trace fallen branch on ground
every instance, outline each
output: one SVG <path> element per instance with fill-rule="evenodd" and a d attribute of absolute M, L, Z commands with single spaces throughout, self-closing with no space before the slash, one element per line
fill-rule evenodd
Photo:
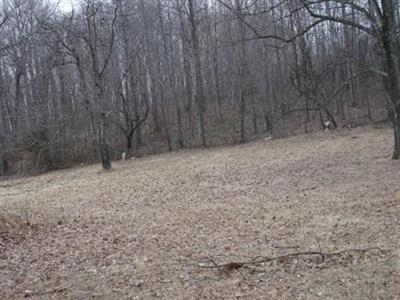
<path fill-rule="evenodd" d="M 58 293 L 62 293 L 68 290 L 66 288 L 58 287 L 60 288 L 56 288 L 44 291 L 36 292 L 32 292 L 34 291 L 28 290 L 24 291 L 24 298 L 28 298 L 32 297 L 41 296 Z"/>
<path fill-rule="evenodd" d="M 255 265 L 275 261 L 284 261 L 292 258 L 306 256 L 319 256 L 321 259 L 321 263 L 325 262 L 326 259 L 331 257 L 338 256 L 342 255 L 346 253 L 365 253 L 373 251 L 377 251 L 381 253 L 387 252 L 378 247 L 374 248 L 358 249 L 348 249 L 336 252 L 309 251 L 305 252 L 299 252 L 273 257 L 257 257 L 249 261 L 233 262 L 218 264 L 214 261 L 210 259 L 208 264 L 202 265 L 197 265 L 201 268 L 212 269 L 221 269 L 229 271 L 239 269 L 245 266 L 251 265 Z"/>

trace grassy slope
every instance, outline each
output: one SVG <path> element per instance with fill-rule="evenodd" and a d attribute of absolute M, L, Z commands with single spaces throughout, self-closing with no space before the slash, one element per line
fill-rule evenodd
<path fill-rule="evenodd" d="M 189 299 L 399 299 L 400 291 L 400 163 L 390 160 L 392 138 L 389 130 L 362 129 L 318 134 L 271 141 L 263 141 L 235 147 L 184 151 L 114 164 L 114 170 L 109 173 L 99 172 L 99 165 L 50 173 L 42 176 L 0 183 L 0 210 L 3 220 L 3 240 L 0 236 L 0 299 L 23 298 L 25 293 L 36 299 L 144 299 L 152 298 Z M 317 258 L 278 261 L 274 263 L 248 267 L 229 272 L 199 268 L 199 264 L 212 258 L 218 263 L 248 260 L 258 256 L 274 256 L 292 252 L 321 249 L 327 252 L 351 248 L 365 248 L 375 246 L 392 250 L 387 255 L 350 253 L 320 264 Z M 26 221 L 33 224 L 33 228 L 25 228 Z"/>

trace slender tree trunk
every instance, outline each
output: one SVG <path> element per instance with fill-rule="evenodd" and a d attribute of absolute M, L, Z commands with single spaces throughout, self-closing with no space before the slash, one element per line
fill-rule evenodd
<path fill-rule="evenodd" d="M 240 34 L 239 55 L 239 97 L 240 97 L 239 102 L 240 127 L 240 143 L 245 143 L 245 123 L 246 101 L 245 97 L 246 89 L 246 72 L 247 67 L 246 56 L 245 33 L 245 24 L 239 19 L 239 30 Z M 237 13 L 242 20 L 244 17 L 241 5 L 240 0 L 235 1 Z"/>
<path fill-rule="evenodd" d="M 149 30 L 150 29 L 149 18 L 146 12 L 146 6 L 145 4 L 146 0 L 139 0 L 139 10 L 141 13 L 141 17 L 142 31 L 144 35 L 143 45 L 144 47 L 144 64 L 147 70 L 146 73 L 146 84 L 149 95 L 150 103 L 152 108 L 151 110 L 153 118 L 155 132 L 161 132 L 161 126 L 159 116 L 159 104 L 155 89 L 156 89 L 156 84 L 154 81 L 156 71 L 153 57 L 150 54 L 152 49 L 150 44 L 151 38 Z"/>
<path fill-rule="evenodd" d="M 159 86 L 160 98 L 161 106 L 161 110 L 163 121 L 165 136 L 168 148 L 168 152 L 173 150 L 172 146 L 172 142 L 170 130 L 166 106 L 167 108 L 168 104 L 166 103 L 166 99 L 163 84 L 160 79 Z M 160 71 L 161 73 L 161 68 Z"/>
<path fill-rule="evenodd" d="M 263 47 L 263 55 L 264 65 L 263 69 L 264 73 L 264 84 L 265 98 L 263 106 L 264 115 L 265 129 L 265 133 L 269 133 L 273 136 L 273 125 L 272 120 L 274 113 L 275 106 L 274 95 L 272 88 L 272 76 L 270 76 L 271 72 L 271 67 L 269 64 L 269 57 L 267 47 Z"/>
<path fill-rule="evenodd" d="M 184 86 L 186 101 L 185 109 L 188 116 L 188 126 L 190 129 L 193 136 L 193 111 L 192 107 L 193 99 L 193 86 L 192 82 L 191 73 L 190 63 L 187 57 L 188 55 L 185 53 L 183 53 L 183 59 L 184 81 Z"/>
<path fill-rule="evenodd" d="M 219 119 L 220 124 L 223 124 L 222 105 L 220 82 L 218 66 L 218 47 L 217 42 L 216 40 L 214 44 L 213 57 L 213 71 L 214 79 L 215 91 L 217 108 L 217 112 Z M 217 34 L 216 29 L 215 30 L 215 34 Z"/>
<path fill-rule="evenodd" d="M 97 132 L 95 119 L 94 112 L 94 103 L 91 102 L 90 96 L 88 90 L 87 84 L 87 80 L 82 66 L 81 64 L 78 64 L 79 83 L 79 87 L 80 97 L 83 101 L 83 104 L 88 115 L 90 121 L 88 131 L 91 132 L 87 135 L 90 136 L 90 140 L 93 147 L 92 149 L 94 150 L 93 154 L 97 157 L 97 150 L 98 134 Z"/>
<path fill-rule="evenodd" d="M 19 128 L 19 120 L 21 107 L 23 99 L 22 98 L 22 94 L 21 83 L 23 75 L 22 68 L 18 64 L 16 73 L 15 78 L 15 110 L 14 112 L 15 116 L 13 119 L 14 121 L 13 128 L 16 134 Z"/>
<path fill-rule="evenodd" d="M 176 110 L 177 116 L 177 121 L 179 130 L 178 131 L 178 142 L 180 149 L 183 149 L 185 147 L 183 135 L 182 128 L 182 120 L 181 111 L 180 107 L 177 107 L 177 112 Z"/>
<path fill-rule="evenodd" d="M 188 0 L 189 12 L 189 21 L 191 25 L 191 35 L 194 65 L 196 81 L 196 92 L 195 99 L 198 107 L 199 115 L 200 135 L 202 147 L 207 145 L 206 139 L 205 126 L 205 101 L 202 72 L 201 68 L 200 47 L 195 17 L 194 0 Z"/>
<path fill-rule="evenodd" d="M 161 38 L 162 38 L 163 51 L 163 55 L 159 56 L 164 58 L 166 69 L 167 69 L 169 86 L 172 90 L 172 98 L 174 107 L 177 114 L 178 141 L 180 148 L 183 148 L 183 141 L 182 126 L 180 114 L 180 105 L 178 97 L 177 89 L 176 85 L 175 64 L 174 58 L 172 54 L 173 53 L 172 32 L 168 32 L 169 39 L 167 42 L 167 35 L 164 24 L 163 9 L 162 10 L 161 0 L 158 0 L 158 15 Z M 168 120 L 167 107 L 163 107 L 168 103 L 166 103 L 162 100 L 163 104 L 162 111 L 164 120 L 166 124 L 168 148 L 172 152 L 172 141 L 171 132 L 169 127 Z M 168 21 L 171 25 L 171 20 L 168 12 Z M 161 70 L 161 64 L 160 67 Z"/>
<path fill-rule="evenodd" d="M 135 71 L 135 67 L 131 60 L 133 59 L 132 57 L 130 48 L 131 42 L 128 32 L 129 22 L 128 18 L 125 12 L 126 9 L 123 3 L 121 7 L 122 15 L 122 26 L 123 48 L 126 60 L 127 69 L 128 73 L 128 82 L 126 85 L 128 98 L 124 106 L 125 113 L 130 120 L 127 121 L 128 126 L 133 126 L 132 120 L 132 114 L 134 114 L 134 118 L 139 121 L 140 112 L 141 108 L 140 104 L 139 99 L 136 94 Z M 136 128 L 135 132 L 129 133 L 131 136 L 128 143 L 130 146 L 129 150 L 127 154 L 129 158 L 132 154 L 133 135 L 136 134 L 135 147 L 136 155 L 138 155 L 140 148 L 142 144 L 142 127 L 140 126 Z"/>
<path fill-rule="evenodd" d="M 7 141 L 7 136 L 9 136 L 11 129 L 6 120 L 7 113 L 5 95 L 5 89 L 3 73 L 3 67 L 0 59 L 0 158 L 1 164 L 0 171 L 0 175 L 6 175 L 9 170 L 9 166 L 7 158 L 7 148 L 9 141 Z"/>
<path fill-rule="evenodd" d="M 400 158 L 400 119 L 397 119 L 394 123 L 394 148 L 393 159 L 399 160 Z"/>
<path fill-rule="evenodd" d="M 256 101 L 254 95 L 252 95 L 252 108 L 253 126 L 253 132 L 256 136 L 258 133 L 258 119 L 257 108 Z"/>
<path fill-rule="evenodd" d="M 193 138 L 193 112 L 192 108 L 193 96 L 193 85 L 192 81 L 190 61 L 189 46 L 187 40 L 187 31 L 185 21 L 183 17 L 183 13 L 180 11 L 179 15 L 180 35 L 181 48 L 182 64 L 183 73 L 181 77 L 181 80 L 184 92 L 184 97 L 185 99 L 184 104 L 184 108 L 187 115 L 187 120 L 188 124 L 187 124 L 191 132 Z M 176 0 L 177 7 L 180 7 L 180 3 L 179 0 Z"/>
<path fill-rule="evenodd" d="M 184 148 L 185 144 L 184 142 L 183 127 L 181 112 L 182 113 L 181 105 L 181 100 L 179 96 L 178 87 L 178 83 L 179 81 L 176 68 L 176 62 L 174 54 L 174 45 L 172 27 L 173 29 L 173 23 L 169 10 L 167 15 L 168 19 L 169 30 L 168 35 L 169 36 L 168 45 L 166 40 L 164 41 L 165 45 L 166 56 L 167 56 L 169 62 L 170 74 L 170 83 L 172 87 L 173 100 L 177 116 L 178 140 L 178 144 L 180 149 Z"/>

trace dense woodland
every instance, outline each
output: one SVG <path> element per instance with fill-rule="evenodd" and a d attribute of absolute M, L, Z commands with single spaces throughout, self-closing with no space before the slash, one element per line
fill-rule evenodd
<path fill-rule="evenodd" d="M 394 158 L 400 158 L 400 43 L 399 34 L 400 8 L 398 0 L 325 1 L 320 0 L 80 0 L 72 12 L 63 11 L 56 3 L 42 0 L 3 0 L 1 4 L 0 27 L 0 171 L 2 175 L 29 172 L 38 172 L 85 163 L 101 161 L 104 169 L 111 169 L 111 160 L 120 159 L 123 152 L 128 157 L 192 147 L 240 143 L 263 137 L 276 138 L 324 129 L 347 128 L 370 123 L 389 121 L 394 126 L 395 144 Z"/>

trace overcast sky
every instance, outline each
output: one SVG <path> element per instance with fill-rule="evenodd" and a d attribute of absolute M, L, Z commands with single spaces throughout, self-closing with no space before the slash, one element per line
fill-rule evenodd
<path fill-rule="evenodd" d="M 72 10 L 73 7 L 76 2 L 76 0 L 52 0 L 56 3 L 58 3 L 60 9 L 67 12 Z"/>

